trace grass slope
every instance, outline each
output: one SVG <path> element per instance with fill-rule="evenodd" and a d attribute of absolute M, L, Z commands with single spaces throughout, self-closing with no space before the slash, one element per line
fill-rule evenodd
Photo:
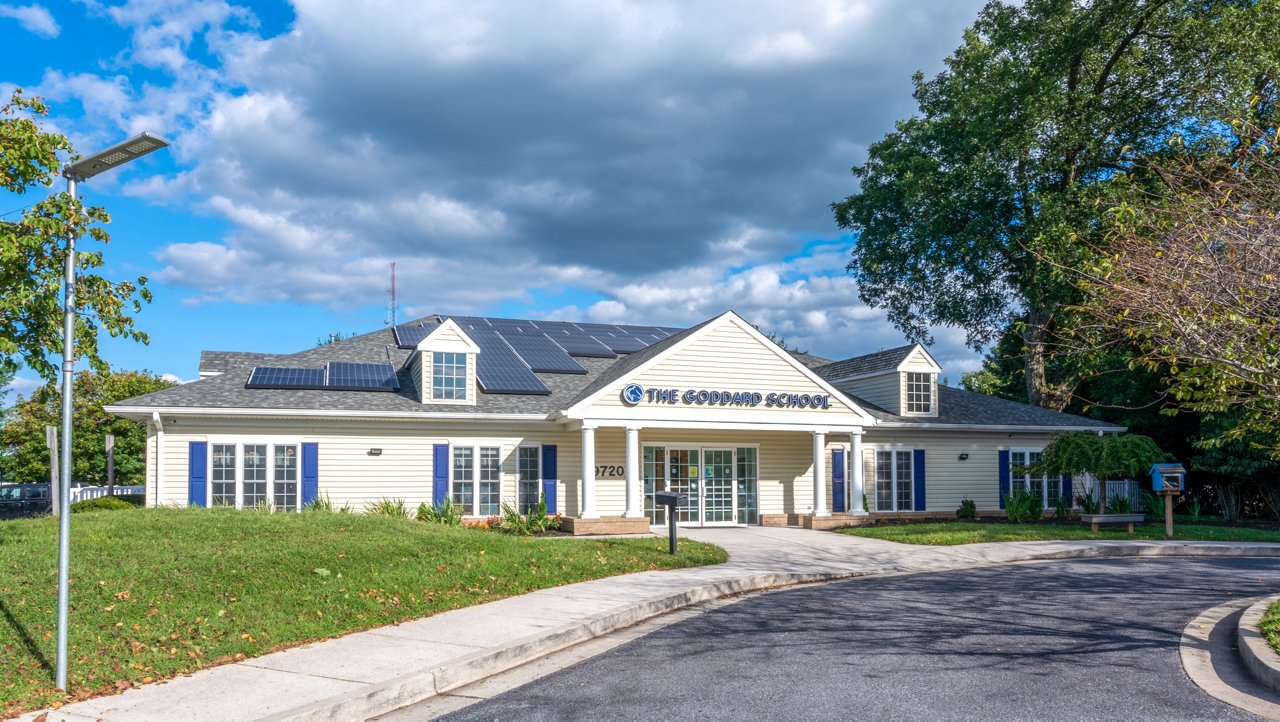
<path fill-rule="evenodd" d="M 1266 638 L 1273 649 L 1280 653 L 1280 600 L 1269 606 L 1259 623 L 1260 629 L 1262 633 Z"/>
<path fill-rule="evenodd" d="M 564 584 L 631 572 L 718 563 L 728 558 L 719 547 L 682 541 L 679 555 L 666 554 L 666 539 L 586 539 L 517 537 L 486 531 L 447 527 L 385 517 L 325 513 L 271 514 L 229 510 L 140 509 L 81 513 L 73 516 L 69 656 L 70 696 L 53 689 L 56 636 L 57 519 L 43 518 L 0 522 L 0 708 L 8 714 L 111 691 L 298 644 Z"/>
<path fill-rule="evenodd" d="M 1092 532 L 1085 524 L 1038 524 L 986 523 L 948 521 L 854 527 L 838 530 L 842 533 L 903 543 L 927 545 L 955 545 L 972 543 L 1063 540 L 1165 540 L 1163 523 L 1135 525 L 1135 534 L 1129 535 L 1123 527 L 1102 527 L 1099 532 Z M 1175 523 L 1175 540 L 1266 542 L 1280 542 L 1280 532 L 1267 530 L 1186 523 Z"/>

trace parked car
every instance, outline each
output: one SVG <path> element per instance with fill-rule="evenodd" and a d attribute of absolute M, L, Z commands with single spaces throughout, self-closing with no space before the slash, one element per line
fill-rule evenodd
<path fill-rule="evenodd" d="M 25 483 L 23 484 L 6 484 L 0 485 L 0 519 L 4 519 L 45 514 L 51 511 L 50 485 L 46 483 Z"/>

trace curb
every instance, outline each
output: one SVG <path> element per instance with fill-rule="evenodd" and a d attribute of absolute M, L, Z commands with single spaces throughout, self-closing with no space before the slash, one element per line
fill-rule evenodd
<path fill-rule="evenodd" d="M 263 718 L 272 722 L 366 719 L 395 710 L 515 668 L 546 655 L 669 612 L 716 599 L 775 588 L 889 574 L 927 573 L 941 569 L 921 569 L 890 572 L 854 571 L 802 573 L 757 573 L 701 586 L 600 613 L 487 650 L 483 650 L 436 667 L 411 672 L 393 679 Z M 1015 562 L 1124 557 L 1280 557 L 1280 545 L 1241 546 L 1230 542 L 1175 542 L 1153 543 L 1119 541 L 1069 549 L 1026 553 L 1018 558 L 958 565 L 957 570 Z"/>
<path fill-rule="evenodd" d="M 1260 622 L 1268 607 L 1280 599 L 1280 595 L 1273 595 L 1257 602 L 1246 609 L 1240 618 L 1237 629 L 1238 648 L 1245 665 L 1258 682 L 1275 691 L 1280 691 L 1280 657 L 1260 631 Z"/>
<path fill-rule="evenodd" d="M 364 719 L 400 708 L 509 670 L 549 654 L 588 640 L 608 634 L 660 615 L 693 605 L 729 596 L 781 587 L 867 576 L 866 572 L 851 572 L 821 573 L 776 573 L 752 575 L 701 586 L 590 616 L 583 620 L 531 635 L 493 649 L 483 650 L 436 667 L 417 671 L 350 693 L 343 694 L 264 718 L 273 722 Z"/>

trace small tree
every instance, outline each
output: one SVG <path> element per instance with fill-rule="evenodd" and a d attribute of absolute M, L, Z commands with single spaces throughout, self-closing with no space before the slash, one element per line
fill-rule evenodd
<path fill-rule="evenodd" d="M 1144 478 L 1152 464 L 1164 461 L 1168 456 L 1150 438 L 1139 434 L 1103 435 L 1087 432 L 1071 432 L 1054 435 L 1045 447 L 1039 460 L 1028 469 L 1031 473 L 1057 475 L 1068 474 L 1079 477 L 1093 475 L 1099 482 L 1099 509 L 1106 510 L 1106 480 Z"/>
<path fill-rule="evenodd" d="M 145 478 L 146 429 L 141 425 L 106 412 L 102 407 L 122 400 L 172 387 L 175 383 L 146 372 L 93 373 L 85 371 L 74 376 L 73 439 L 73 481 L 106 484 L 105 434 L 115 434 L 115 478 L 122 484 L 142 483 Z M 49 453 L 46 447 L 45 426 L 59 426 L 61 412 L 59 386 L 51 382 L 33 392 L 31 398 L 21 401 L 10 411 L 0 432 L 0 475 L 15 482 L 47 481 L 49 477 Z"/>

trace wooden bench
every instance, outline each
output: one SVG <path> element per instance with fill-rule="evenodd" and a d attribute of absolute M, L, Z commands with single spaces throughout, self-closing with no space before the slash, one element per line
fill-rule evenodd
<path fill-rule="evenodd" d="M 1134 534 L 1134 523 L 1144 521 L 1144 514 L 1127 513 L 1125 514 L 1082 514 L 1080 518 L 1082 522 L 1090 524 L 1092 531 L 1097 532 L 1101 524 L 1127 524 L 1127 530 L 1129 534 Z"/>

